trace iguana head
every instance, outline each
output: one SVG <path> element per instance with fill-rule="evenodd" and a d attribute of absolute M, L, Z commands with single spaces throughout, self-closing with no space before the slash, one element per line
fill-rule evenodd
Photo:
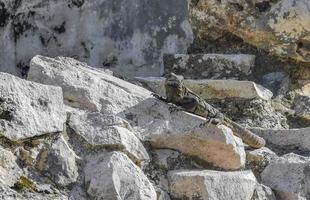
<path fill-rule="evenodd" d="M 177 75 L 173 73 L 171 73 L 166 76 L 165 87 L 167 100 L 170 102 L 177 104 L 184 98 L 185 92 L 185 88 L 183 80 L 184 80 L 184 77 L 182 76 Z"/>

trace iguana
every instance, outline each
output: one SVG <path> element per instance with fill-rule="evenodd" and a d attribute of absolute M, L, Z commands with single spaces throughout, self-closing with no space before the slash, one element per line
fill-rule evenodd
<path fill-rule="evenodd" d="M 252 147 L 256 148 L 260 148 L 265 146 L 265 140 L 262 138 L 256 135 L 247 129 L 225 116 L 220 111 L 213 107 L 209 104 L 202 98 L 186 87 L 185 86 L 183 80 L 184 80 L 183 76 L 179 76 L 171 72 L 167 77 L 165 83 L 166 94 L 166 98 L 160 98 L 168 103 L 172 103 L 178 106 L 191 113 L 204 117 L 209 120 L 209 122 L 217 123 L 221 123 L 232 129 L 234 134 L 242 139 L 244 143 L 245 143 Z"/>

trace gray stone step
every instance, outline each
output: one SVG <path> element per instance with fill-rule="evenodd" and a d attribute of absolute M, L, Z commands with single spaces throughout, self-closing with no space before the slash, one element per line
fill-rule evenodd
<path fill-rule="evenodd" d="M 225 80 L 210 80 L 206 79 L 202 80 L 192 80 L 188 79 L 184 81 L 185 85 L 190 89 L 202 97 L 206 99 L 217 99 L 234 98 L 251 99 L 258 98 L 266 100 L 270 100 L 273 95 L 272 92 L 262 86 L 255 83 L 251 81 Z M 147 85 L 152 91 L 157 93 L 165 97 L 165 88 L 164 86 L 165 78 L 161 77 L 136 77 L 137 80 Z"/>
<path fill-rule="evenodd" d="M 255 64 L 255 56 L 248 54 L 166 54 L 163 58 L 164 63 L 165 73 L 174 72 L 178 74 L 183 74 L 187 78 L 192 78 L 225 79 L 231 78 L 232 79 L 241 79 L 242 77 L 246 77 L 250 75 Z"/>
<path fill-rule="evenodd" d="M 251 129 L 254 133 L 264 138 L 269 145 L 275 145 L 276 147 L 280 147 L 287 150 L 293 149 L 291 150 L 300 150 L 310 152 L 310 127 L 307 128 L 295 129 L 271 130 L 273 129 L 261 129 L 257 128 Z"/>

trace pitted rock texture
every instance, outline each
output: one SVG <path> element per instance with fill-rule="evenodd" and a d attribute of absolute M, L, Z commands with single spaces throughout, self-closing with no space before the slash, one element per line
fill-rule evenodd
<path fill-rule="evenodd" d="M 236 79 L 240 80 L 250 75 L 255 64 L 255 56 L 247 54 L 168 54 L 164 56 L 164 66 L 166 74 L 173 72 L 177 74 L 182 74 L 186 78 L 190 78 L 195 79 L 199 78 L 210 79 Z"/>
<path fill-rule="evenodd" d="M 174 198 L 179 199 L 186 199 L 193 200 L 197 199 L 210 200 L 238 200 L 248 200 L 252 197 L 256 184 L 256 179 L 251 171 L 222 172 L 218 171 L 204 170 L 178 170 L 174 171 L 169 171 L 168 176 L 171 189 L 171 194 Z"/>
<path fill-rule="evenodd" d="M 262 86 L 251 81 L 226 80 L 215 80 L 205 79 L 199 80 L 185 79 L 184 82 L 185 86 L 195 93 L 201 97 L 205 99 L 224 99 L 229 98 L 252 99 L 259 98 L 257 99 L 270 100 L 274 94 L 270 91 Z M 165 78 L 159 77 L 136 77 L 136 81 L 137 80 L 144 84 L 154 92 L 164 97 L 166 94 L 165 87 L 164 82 L 165 84 Z"/>
<path fill-rule="evenodd" d="M 275 195 L 273 191 L 268 187 L 262 184 L 258 184 L 255 189 L 253 196 L 252 196 L 251 200 L 277 200 Z"/>
<path fill-rule="evenodd" d="M 199 36 L 208 36 L 216 39 L 222 37 L 225 32 L 228 32 L 238 36 L 248 43 L 282 57 L 287 58 L 291 58 L 300 61 L 310 63 L 310 47 L 309 49 L 310 33 L 310 2 L 307 0 L 279 0 L 253 1 L 239 0 L 233 1 L 229 0 L 225 1 L 211 0 L 200 0 L 198 1 L 193 1 L 190 13 L 191 24 Z"/>
<path fill-rule="evenodd" d="M 21 176 L 22 172 L 21 168 L 18 165 L 16 161 L 17 161 L 17 158 L 13 153 L 6 149 L 0 146 L 0 185 L 2 186 L 6 186 L 10 187 L 14 186 L 14 185 L 20 176 Z"/>
<path fill-rule="evenodd" d="M 4 73 L 0 73 L 0 135 L 1 135 L 13 141 L 20 140 L 36 136 L 63 131 L 65 120 L 66 122 L 66 115 L 64 110 L 63 97 L 62 91 L 60 87 L 50 86 L 40 84 L 24 80 L 14 76 Z"/>
<path fill-rule="evenodd" d="M 210 104 L 217 108 L 231 119 L 247 127 L 253 127 L 269 129 L 285 129 L 289 128 L 287 121 L 287 119 L 285 115 L 281 113 L 276 111 L 271 101 L 264 100 L 261 98 L 246 99 L 236 98 L 227 98 L 220 100 L 216 99 L 208 100 Z"/>
<path fill-rule="evenodd" d="M 164 53 L 185 53 L 187 48 L 193 39 L 191 27 L 187 19 L 188 4 L 186 0 L 159 1 L 139 0 L 130 1 L 122 0 L 115 1 L 103 0 L 88 1 L 82 0 L 34 0 L 30 1 L 0 0 L 0 70 L 14 74 L 24 75 L 29 67 L 29 62 L 32 57 L 38 54 L 42 54 L 50 56 L 67 56 L 74 57 L 95 67 L 108 67 L 118 72 L 129 76 L 140 75 L 160 75 L 163 71 L 162 57 Z"/>
<path fill-rule="evenodd" d="M 262 173 L 262 183 L 274 190 L 277 197 L 282 200 L 298 200 L 309 199 L 310 195 L 310 175 L 309 177 L 310 171 L 310 162 L 309 157 L 304 157 L 291 153 L 277 159 L 272 160 L 271 162 Z"/>
<path fill-rule="evenodd" d="M 230 129 L 223 125 L 208 125 L 206 119 L 186 112 L 173 111 L 174 108 L 168 106 L 164 103 L 155 99 L 149 98 L 133 108 L 126 110 L 125 115 L 132 121 L 132 125 L 145 141 L 149 142 L 153 148 L 163 148 L 174 149 L 191 156 L 197 157 L 205 162 L 214 166 L 229 170 L 239 169 L 244 166 L 245 160 L 245 154 L 242 142 L 240 138 L 235 137 Z"/>
<path fill-rule="evenodd" d="M 137 104 L 144 99 L 150 96 L 151 92 L 145 89 L 129 83 L 125 81 L 112 76 L 103 71 L 92 68 L 83 63 L 71 58 L 60 57 L 54 58 L 56 59 L 40 56 L 36 56 L 31 60 L 30 69 L 28 75 L 28 80 L 44 84 L 51 85 L 60 86 L 63 90 L 64 99 L 66 104 L 72 107 L 90 111 L 100 112 L 106 114 L 117 114 L 122 111 Z"/>
<path fill-rule="evenodd" d="M 97 112 L 95 113 L 83 113 L 73 112 L 70 116 L 68 126 L 76 133 L 83 137 L 92 148 L 99 147 L 106 147 L 115 148 L 124 151 L 128 155 L 134 160 L 139 162 L 144 161 L 149 159 L 149 155 L 143 145 L 131 129 L 129 123 L 119 117 L 111 115 L 105 115 Z"/>
<path fill-rule="evenodd" d="M 280 130 L 274 129 L 251 129 L 254 133 L 262 137 L 266 140 L 267 144 L 268 145 L 266 146 L 271 145 L 275 147 L 280 147 L 281 149 L 285 149 L 285 152 L 291 151 L 310 152 L 310 128 L 308 127 L 309 128 L 293 129 L 284 129 Z"/>
<path fill-rule="evenodd" d="M 85 184 L 87 188 L 87 192 L 90 197 L 96 199 L 101 199 L 112 200 L 116 199 L 131 200 L 156 200 L 156 193 L 154 188 L 147 178 L 140 169 L 136 166 L 130 160 L 125 154 L 118 152 L 113 152 L 109 153 L 95 156 L 91 156 L 87 158 L 87 164 L 85 168 Z"/>
<path fill-rule="evenodd" d="M 69 146 L 66 140 L 61 136 L 51 143 L 50 148 L 46 148 L 41 151 L 39 156 L 38 163 L 38 168 L 45 173 L 56 183 L 61 187 L 66 186 L 77 181 L 78 175 L 78 168 L 76 162 L 79 158 Z"/>

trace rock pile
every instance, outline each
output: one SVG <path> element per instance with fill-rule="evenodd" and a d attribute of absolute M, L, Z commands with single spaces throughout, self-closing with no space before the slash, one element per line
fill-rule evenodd
<path fill-rule="evenodd" d="M 172 199 L 209 199 L 272 200 L 276 197 L 280 199 L 299 199 L 308 197 L 309 186 L 307 174 L 308 158 L 294 154 L 280 155 L 291 152 L 309 152 L 307 136 L 308 129 L 275 131 L 257 128 L 252 130 L 267 140 L 268 148 L 259 149 L 254 151 L 245 147 L 240 138 L 235 137 L 231 130 L 223 125 L 206 124 L 206 119 L 183 111 L 152 96 L 150 91 L 115 77 L 105 71 L 92 68 L 71 58 L 60 57 L 54 58 L 37 56 L 32 59 L 27 81 L 5 73 L 0 73 L 0 176 L 1 194 L 3 199 L 139 199 L 165 200 Z M 252 87 L 256 90 L 236 92 L 234 98 L 259 98 L 269 102 L 271 92 L 243 81 L 239 82 L 241 87 Z M 188 80 L 187 83 L 199 92 L 209 91 L 206 82 Z M 161 82 L 154 79 L 139 78 L 161 93 Z M 231 89 L 222 88 L 228 95 L 233 88 L 231 84 Z M 221 90 L 218 84 L 215 90 Z M 221 99 L 221 95 L 214 98 Z M 209 81 L 210 85 L 215 81 Z"/>

